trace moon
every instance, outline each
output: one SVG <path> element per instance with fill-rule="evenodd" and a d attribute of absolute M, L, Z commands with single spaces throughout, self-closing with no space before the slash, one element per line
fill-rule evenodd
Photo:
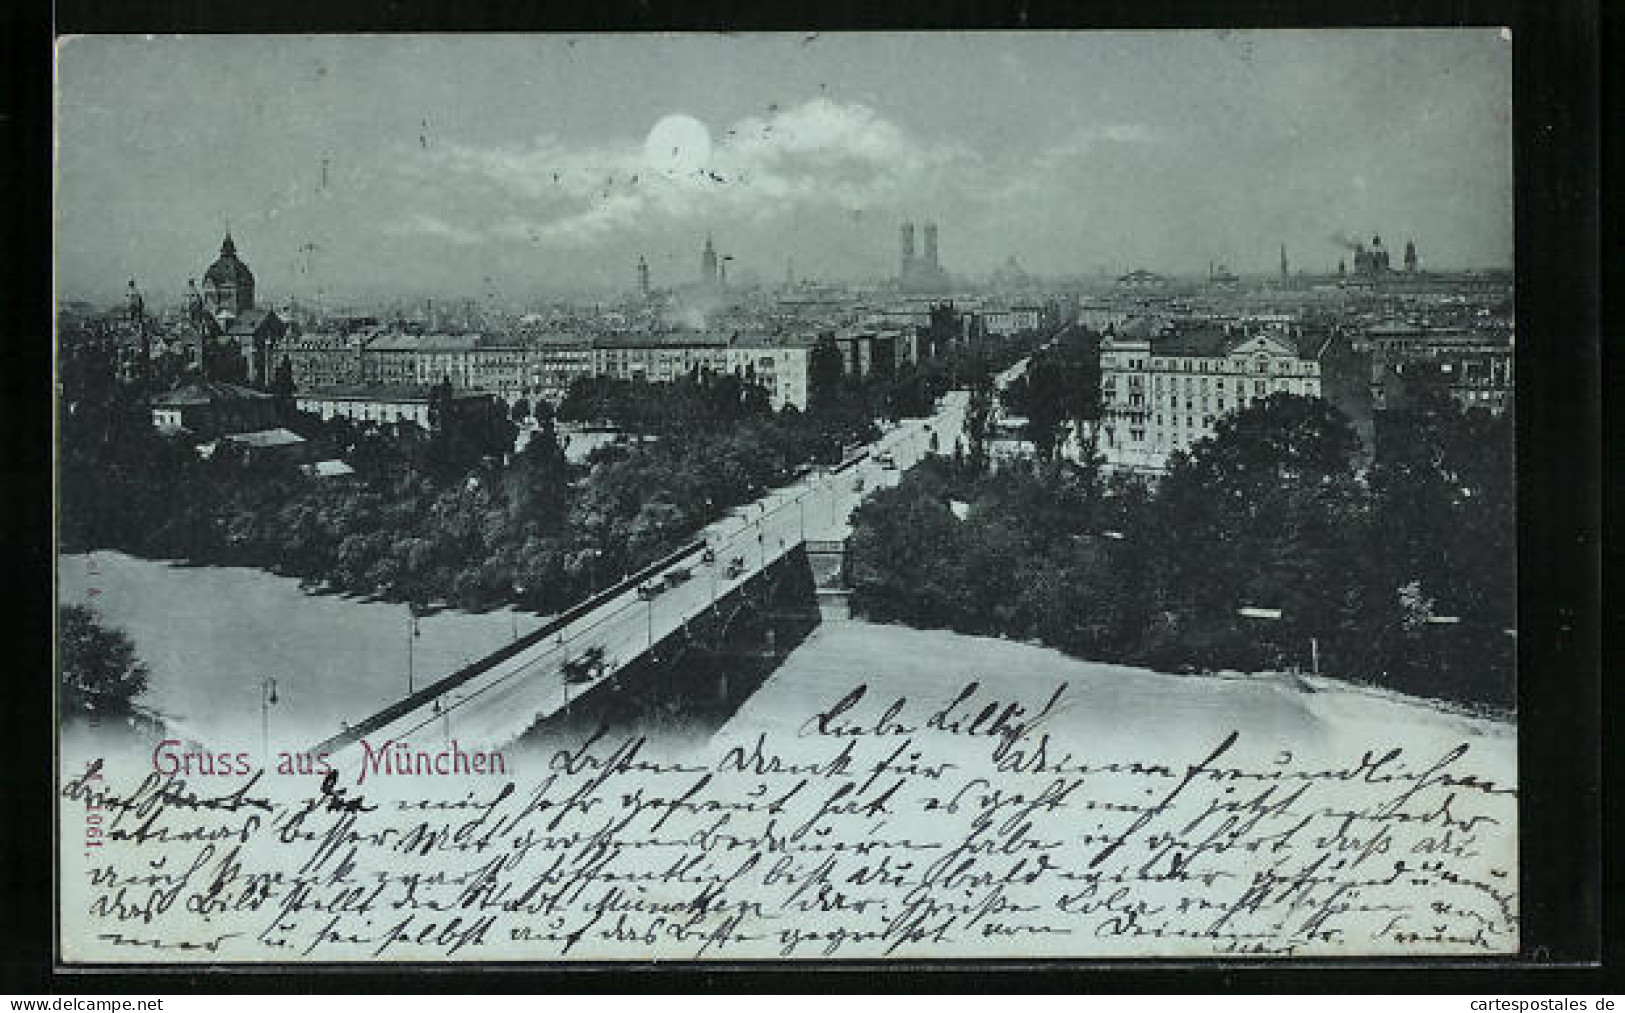
<path fill-rule="evenodd" d="M 709 164 L 712 152 L 710 132 L 704 123 L 688 115 L 672 114 L 664 117 L 656 123 L 649 133 L 645 143 L 645 157 L 652 168 L 669 172 L 682 173 L 694 172 L 704 168 Z"/>

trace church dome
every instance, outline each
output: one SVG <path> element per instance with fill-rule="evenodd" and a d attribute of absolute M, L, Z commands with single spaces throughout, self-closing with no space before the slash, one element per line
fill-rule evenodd
<path fill-rule="evenodd" d="M 206 285 L 229 285 L 243 287 L 252 287 L 255 279 L 249 269 L 237 256 L 233 241 L 228 231 L 222 245 L 219 258 L 210 266 L 205 274 L 204 279 Z"/>
<path fill-rule="evenodd" d="M 204 304 L 209 313 L 217 317 L 223 314 L 236 317 L 254 308 L 254 276 L 247 266 L 237 257 L 234 243 L 228 230 L 221 248 L 219 258 L 206 270 L 203 281 Z"/>

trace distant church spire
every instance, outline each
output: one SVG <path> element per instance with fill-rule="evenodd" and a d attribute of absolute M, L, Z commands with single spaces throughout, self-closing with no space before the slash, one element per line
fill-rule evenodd
<path fill-rule="evenodd" d="M 702 262 L 701 281 L 707 285 L 717 285 L 720 279 L 718 258 L 714 246 L 712 235 L 708 232 L 704 249 L 702 255 Z"/>
<path fill-rule="evenodd" d="M 187 285 L 187 308 L 189 321 L 195 326 L 202 328 L 206 314 L 202 297 L 197 288 L 195 278 L 189 278 Z"/>

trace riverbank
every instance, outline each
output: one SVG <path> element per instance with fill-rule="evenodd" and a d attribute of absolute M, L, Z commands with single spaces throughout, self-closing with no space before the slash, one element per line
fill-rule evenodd
<path fill-rule="evenodd" d="M 398 699 L 408 691 L 408 670 L 419 687 L 539 626 L 544 618 L 507 608 L 479 614 L 447 609 L 417 619 L 417 636 L 405 605 L 303 591 L 298 580 L 251 568 L 200 566 L 99 551 L 59 556 L 58 591 L 60 602 L 91 604 L 107 625 L 124 629 L 150 671 L 149 690 L 138 700 L 183 733 L 209 738 L 261 733 L 263 680 L 276 679 L 277 701 L 264 715 L 269 738 L 306 746 Z"/>
<path fill-rule="evenodd" d="M 1065 741 L 1087 743 L 1095 756 L 1138 756 L 1215 742 L 1230 731 L 1265 750 L 1288 748 L 1331 765 L 1356 761 L 1365 750 L 1397 747 L 1418 755 L 1441 752 L 1467 742 L 1476 768 L 1502 785 L 1517 783 L 1516 726 L 1512 722 L 1468 714 L 1426 699 L 1319 678 L 1311 680 L 1287 673 L 1180 675 L 1076 659 L 1054 650 L 1004 640 L 853 621 L 822 624 L 717 732 L 714 741 L 748 741 L 764 731 L 771 737 L 796 737 L 809 717 L 825 712 L 856 686 L 865 686 L 861 705 L 853 709 L 852 720 L 878 717 L 894 700 L 905 699 L 907 709 L 942 707 L 973 681 L 989 694 L 1038 708 L 1057 688 L 1065 687 L 1046 725 Z"/>

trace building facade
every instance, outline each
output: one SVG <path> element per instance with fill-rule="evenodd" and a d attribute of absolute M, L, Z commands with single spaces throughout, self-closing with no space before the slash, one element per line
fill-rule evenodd
<path fill-rule="evenodd" d="M 225 382 L 201 380 L 180 386 L 153 399 L 150 404 L 154 427 L 164 431 L 183 431 L 197 437 L 210 439 L 226 435 L 267 430 L 276 427 L 277 421 L 272 396 L 261 391 Z"/>
<path fill-rule="evenodd" d="M 804 412 L 808 405 L 810 345 L 786 343 L 770 337 L 759 338 L 743 336 L 734 341 L 727 350 L 727 368 L 731 373 L 760 384 L 768 391 L 771 405 L 776 410 L 792 407 Z"/>
<path fill-rule="evenodd" d="M 623 380 L 640 380 L 657 383 L 670 382 L 692 374 L 697 369 L 722 372 L 728 369 L 728 337 L 721 335 L 704 335 L 665 339 L 658 336 L 630 335 L 603 336 L 593 342 L 593 374 Z"/>
<path fill-rule="evenodd" d="M 295 394 L 295 404 L 298 410 L 315 414 L 325 420 L 339 417 L 365 423 L 384 425 L 410 423 L 428 430 L 431 426 L 430 411 L 431 389 L 421 385 L 397 385 L 387 386 L 369 386 L 315 388 Z M 450 409 L 457 410 L 485 400 L 487 395 L 467 392 L 454 393 Z"/>
<path fill-rule="evenodd" d="M 525 371 L 533 399 L 544 399 L 556 406 L 565 398 L 571 384 L 579 378 L 592 376 L 594 356 L 592 339 L 586 336 L 550 335 L 533 338 L 525 347 L 526 360 Z"/>
<path fill-rule="evenodd" d="M 1276 393 L 1321 397 L 1319 348 L 1301 348 L 1315 343 L 1290 327 L 1252 329 L 1236 326 L 1177 329 L 1140 318 L 1103 337 L 1101 345 L 1102 418 L 1097 429 L 1097 449 L 1109 469 L 1159 475 L 1166 471 L 1170 456 L 1211 435 L 1218 419 Z"/>
<path fill-rule="evenodd" d="M 1041 312 L 1037 306 L 1014 306 L 1006 308 L 992 308 L 981 310 L 976 313 L 986 335 L 1004 337 L 1027 331 L 1035 330 L 1040 326 Z"/>
<path fill-rule="evenodd" d="M 296 388 L 302 390 L 315 387 L 354 386 L 363 382 L 363 352 L 367 338 L 361 334 L 312 333 L 285 340 L 277 344 L 274 356 L 279 366 L 284 357 L 289 361 Z"/>
<path fill-rule="evenodd" d="M 1427 358 L 1394 361 L 1377 358 L 1372 362 L 1371 403 L 1376 411 L 1401 411 L 1415 407 L 1431 395 L 1443 395 L 1465 410 L 1482 409 L 1498 416 L 1515 405 L 1514 358 L 1509 350 L 1465 353 Z"/>
<path fill-rule="evenodd" d="M 706 371 L 715 374 L 753 375 L 768 388 L 774 408 L 807 406 L 809 342 L 788 339 L 717 334 L 689 335 L 626 334 L 589 337 L 582 335 L 533 335 L 524 340 L 495 341 L 472 336 L 384 334 L 361 342 L 326 334 L 283 343 L 292 364 L 301 401 L 334 388 L 347 388 L 350 396 L 375 388 L 427 388 L 447 380 L 455 392 L 494 396 L 511 406 L 521 399 L 560 403 L 576 379 L 597 376 L 662 384 Z M 871 348 L 865 344 L 865 366 Z"/>

